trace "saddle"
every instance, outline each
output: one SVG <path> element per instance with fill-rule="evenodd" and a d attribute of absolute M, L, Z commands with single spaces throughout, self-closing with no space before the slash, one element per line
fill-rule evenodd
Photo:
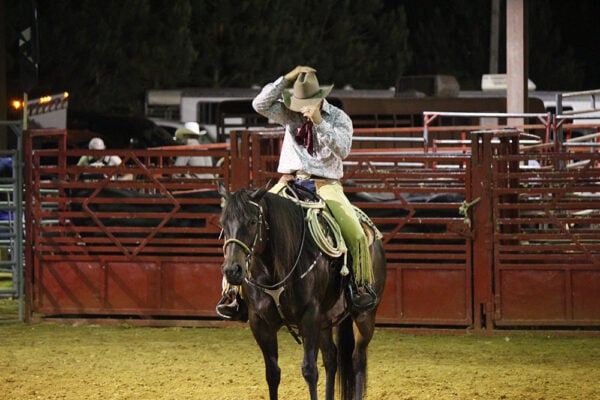
<path fill-rule="evenodd" d="M 323 199 L 316 193 L 293 181 L 289 181 L 284 189 L 278 193 L 279 195 L 297 203 L 305 210 L 309 230 L 314 240 L 322 251 L 332 257 L 344 257 L 344 263 L 341 272 L 345 277 L 349 272 L 347 265 L 347 248 L 339 226 Z M 368 216 L 361 210 L 357 207 L 353 206 L 354 210 L 366 236 L 369 246 L 377 239 L 381 239 L 383 236 Z"/>

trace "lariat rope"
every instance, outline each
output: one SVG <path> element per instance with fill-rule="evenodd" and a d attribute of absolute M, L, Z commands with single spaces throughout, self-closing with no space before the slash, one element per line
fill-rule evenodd
<path fill-rule="evenodd" d="M 326 254 L 334 258 L 343 257 L 343 265 L 340 273 L 344 276 L 349 275 L 349 270 L 347 266 L 347 248 L 339 226 L 333 217 L 329 212 L 321 212 L 326 208 L 326 204 L 322 198 L 317 201 L 303 201 L 296 197 L 291 196 L 284 190 L 278 194 L 298 204 L 306 210 L 306 221 L 310 232 L 318 247 Z M 330 228 L 333 239 L 326 234 L 318 218 L 319 213 Z"/>

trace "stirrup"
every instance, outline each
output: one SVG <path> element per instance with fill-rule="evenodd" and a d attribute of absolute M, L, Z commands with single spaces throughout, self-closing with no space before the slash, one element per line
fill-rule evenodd
<path fill-rule="evenodd" d="M 218 303 L 215 310 L 219 317 L 225 319 L 230 320 L 234 319 L 235 314 L 239 313 L 239 306 L 235 298 L 231 299 L 229 297 L 223 296 Z"/>
<path fill-rule="evenodd" d="M 369 309 L 375 305 L 377 301 L 377 294 L 373 290 L 368 284 L 364 284 L 363 286 L 367 292 L 361 293 L 356 293 L 354 288 L 355 284 L 349 282 L 348 287 L 349 293 L 349 297 L 354 307 L 361 311 L 365 311 Z"/>
<path fill-rule="evenodd" d="M 246 306 L 244 302 L 236 297 L 232 299 L 226 296 L 223 296 L 216 306 L 215 310 L 218 316 L 226 320 L 236 320 L 244 322 L 248 321 L 248 311 Z"/>

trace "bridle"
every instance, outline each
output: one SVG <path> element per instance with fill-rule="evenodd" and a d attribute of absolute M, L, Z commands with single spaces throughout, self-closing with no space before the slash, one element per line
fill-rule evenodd
<path fill-rule="evenodd" d="M 258 208 L 258 226 L 251 246 L 236 238 L 230 238 L 226 239 L 223 248 L 223 252 L 225 252 L 228 245 L 233 244 L 239 245 L 244 251 L 246 255 L 245 261 L 248 274 L 244 279 L 249 284 L 265 291 L 268 290 L 276 290 L 283 287 L 286 281 L 291 277 L 298 265 L 303 250 L 306 237 L 306 229 L 304 224 L 302 224 L 302 238 L 298 252 L 293 266 L 287 274 L 278 282 L 272 285 L 264 285 L 257 282 L 250 277 L 250 268 L 252 257 L 256 254 L 255 250 L 256 244 L 264 241 L 261 234 L 263 223 L 267 232 L 269 229 L 268 223 L 264 220 L 264 212 L 261 205 L 252 201 L 248 202 Z M 301 279 L 302 279 L 315 267 L 316 260 L 307 271 L 302 274 Z"/>
<path fill-rule="evenodd" d="M 263 222 L 267 231 L 269 228 L 267 223 L 264 219 L 264 215 L 262 207 L 258 203 L 251 201 L 248 202 L 258 208 L 258 213 L 257 222 L 258 226 L 251 245 L 251 246 L 236 238 L 229 238 L 225 240 L 223 247 L 223 253 L 225 253 L 228 245 L 232 244 L 236 244 L 240 246 L 244 251 L 246 255 L 245 262 L 247 271 L 250 272 L 250 263 L 252 258 L 255 253 L 255 248 L 258 242 L 262 242 L 263 240 L 261 232 L 262 232 Z M 244 278 L 247 280 L 249 278 Z"/>
<path fill-rule="evenodd" d="M 300 334 L 295 331 L 285 317 L 281 308 L 280 297 L 285 289 L 285 284 L 295 271 L 299 263 L 304 247 L 306 236 L 306 228 L 304 222 L 302 225 L 302 238 L 295 262 L 289 272 L 278 282 L 272 285 L 264 285 L 252 279 L 250 269 L 252 257 L 256 254 L 255 248 L 258 243 L 262 243 L 265 239 L 262 238 L 263 224 L 267 232 L 270 228 L 264 218 L 264 212 L 262 206 L 258 203 L 249 200 L 249 203 L 258 208 L 258 226 L 251 246 L 236 238 L 229 238 L 225 240 L 223 247 L 224 254 L 229 245 L 236 244 L 240 246 L 246 255 L 245 261 L 246 265 L 246 277 L 243 278 L 245 282 L 271 296 L 274 301 L 280 317 L 290 333 L 293 336 L 297 343 L 301 344 Z M 319 254 L 307 270 L 300 277 L 301 280 L 315 267 L 320 256 Z"/>

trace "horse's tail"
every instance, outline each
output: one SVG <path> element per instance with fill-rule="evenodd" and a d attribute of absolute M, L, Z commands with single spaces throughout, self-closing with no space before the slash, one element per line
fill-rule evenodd
<path fill-rule="evenodd" d="M 338 349 L 337 353 L 338 369 L 338 384 L 341 400 L 351 400 L 354 398 L 355 388 L 355 373 L 353 363 L 353 355 L 355 343 L 353 328 L 353 322 L 352 318 L 348 316 L 339 324 L 337 332 L 338 340 Z"/>

